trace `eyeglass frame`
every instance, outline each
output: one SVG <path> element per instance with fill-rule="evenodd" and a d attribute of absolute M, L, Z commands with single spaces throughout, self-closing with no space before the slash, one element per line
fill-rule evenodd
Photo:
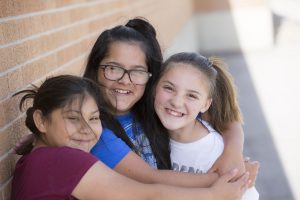
<path fill-rule="evenodd" d="M 152 77 L 152 73 L 151 73 L 147 71 L 135 69 L 132 69 L 128 70 L 123 67 L 118 65 L 106 64 L 101 64 L 100 63 L 99 68 L 103 69 L 104 75 L 104 76 L 107 80 L 114 81 L 118 81 L 122 79 L 125 75 L 127 72 L 130 82 L 131 80 L 131 84 L 132 83 L 136 85 L 146 85 L 149 79 L 150 78 Z M 143 72 L 147 73 L 148 77 L 147 81 L 143 84 L 138 84 L 133 82 L 131 78 L 131 77 L 130 73 L 133 71 Z M 105 69 L 108 67 L 115 67 L 123 70 L 123 74 L 119 79 L 115 79 L 115 80 L 107 78 L 105 71 Z"/>

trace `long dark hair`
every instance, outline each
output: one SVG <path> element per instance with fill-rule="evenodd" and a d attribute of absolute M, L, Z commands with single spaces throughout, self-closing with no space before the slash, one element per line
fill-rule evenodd
<path fill-rule="evenodd" d="M 68 75 L 59 75 L 61 76 L 52 77 L 45 80 L 40 87 L 33 86 L 33 88 L 20 91 L 13 95 L 25 94 L 21 98 L 19 106 L 21 111 L 25 106 L 25 102 L 30 99 L 33 101 L 31 107 L 27 108 L 26 112 L 26 116 L 25 123 L 27 127 L 37 139 L 40 134 L 39 130 L 36 126 L 33 119 L 33 114 L 36 110 L 40 110 L 43 116 L 46 118 L 56 109 L 64 107 L 71 104 L 75 99 L 79 99 L 83 100 L 86 96 L 90 96 L 96 101 L 98 108 L 100 112 L 100 117 L 103 124 L 109 124 L 111 119 L 113 118 L 106 110 L 106 103 L 107 101 L 102 94 L 100 90 L 99 85 L 91 80 L 85 78 Z M 32 141 L 22 144 L 15 149 L 16 153 L 20 155 L 23 155 L 30 152 L 33 147 Z"/>
<path fill-rule="evenodd" d="M 151 94 L 148 92 L 153 86 L 159 74 L 163 59 L 161 49 L 156 37 L 156 32 L 152 25 L 142 18 L 135 18 L 130 20 L 124 25 L 120 25 L 110 29 L 106 30 L 100 34 L 90 53 L 85 71 L 83 76 L 98 82 L 97 72 L 99 64 L 107 55 L 111 44 L 115 42 L 134 42 L 140 45 L 145 54 L 148 70 L 152 75 L 146 85 L 145 92 L 140 100 L 135 104 L 131 110 L 134 117 L 134 123 L 140 123 L 149 141 L 157 162 L 158 168 L 163 169 L 170 168 L 170 160 L 166 157 L 170 155 L 168 136 L 166 135 L 161 135 L 153 134 L 153 124 L 150 123 L 146 114 L 148 111 L 149 105 L 147 99 L 151 98 Z M 116 124 L 112 129 L 116 135 L 124 141 L 136 152 L 136 149 L 121 126 Z"/>

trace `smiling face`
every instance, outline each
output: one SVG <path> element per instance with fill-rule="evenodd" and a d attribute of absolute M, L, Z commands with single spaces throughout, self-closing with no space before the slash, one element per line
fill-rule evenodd
<path fill-rule="evenodd" d="M 178 133 L 183 132 L 186 130 L 193 130 L 191 129 L 195 124 L 195 120 L 200 112 L 205 112 L 209 107 L 211 103 L 211 98 L 209 98 L 209 90 L 207 77 L 199 70 L 193 66 L 188 64 L 182 63 L 170 63 L 167 70 L 160 79 L 156 88 L 155 103 L 154 101 L 155 110 L 163 125 L 168 129 L 170 133 Z"/>
<path fill-rule="evenodd" d="M 143 96 L 145 89 L 145 85 L 137 85 L 132 83 L 129 78 L 128 74 L 125 74 L 122 79 L 114 81 L 109 80 L 105 78 L 103 69 L 99 68 L 98 73 L 98 81 L 106 87 L 106 93 L 112 105 L 117 110 L 113 110 L 114 113 L 119 115 L 128 113 L 132 108 L 137 101 Z M 107 56 L 101 61 L 100 65 L 110 65 L 119 66 L 125 69 L 130 70 L 135 69 L 137 70 L 148 71 L 148 68 L 146 64 L 146 60 L 145 55 L 141 47 L 138 43 L 130 42 L 113 42 L 110 46 Z"/>
<path fill-rule="evenodd" d="M 65 146 L 83 150 L 84 151 L 89 152 L 91 148 L 95 145 L 101 134 L 102 130 L 101 122 L 99 116 L 99 111 L 96 103 L 94 99 L 90 96 L 86 96 L 81 103 L 79 99 L 74 100 L 71 104 L 66 106 L 63 108 L 55 109 L 46 119 L 38 118 L 42 116 L 37 113 L 40 111 L 35 111 L 34 118 L 35 116 L 35 122 L 40 131 L 42 136 L 40 141 L 43 145 L 56 147 Z"/>

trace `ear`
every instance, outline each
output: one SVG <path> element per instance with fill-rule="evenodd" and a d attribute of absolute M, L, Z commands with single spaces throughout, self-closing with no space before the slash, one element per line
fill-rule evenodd
<path fill-rule="evenodd" d="M 33 119 L 36 126 L 39 131 L 39 132 L 44 133 L 46 132 L 45 120 L 41 110 L 35 110 L 33 114 Z"/>
<path fill-rule="evenodd" d="M 208 98 L 210 99 L 207 99 L 205 104 L 204 105 L 201 110 L 202 113 L 206 112 L 209 108 L 212 102 L 212 98 Z"/>

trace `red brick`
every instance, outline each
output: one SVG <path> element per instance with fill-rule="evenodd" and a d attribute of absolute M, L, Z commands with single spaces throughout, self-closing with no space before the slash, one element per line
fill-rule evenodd
<path fill-rule="evenodd" d="M 6 153 L 11 149 L 14 148 L 17 143 L 26 135 L 30 132 L 26 126 L 25 125 L 25 117 L 22 117 L 22 118 L 13 123 L 13 124 L 1 132 L 0 133 L 0 145 L 1 143 L 0 150 L 0 156 L 2 156 Z"/>
<path fill-rule="evenodd" d="M 3 114 L 1 118 L 0 116 L 0 128 L 2 128 L 7 124 L 8 124 L 15 119 L 20 115 L 20 112 L 18 108 L 19 98 L 20 97 L 14 97 L 5 100 L 1 102 L 0 103 L 1 113 L 4 113 L 4 116 Z"/>
<path fill-rule="evenodd" d="M 0 29 L 4 30 L 3 35 L 0 39 L 0 44 L 5 44 L 37 34 L 52 30 L 53 29 L 65 26 L 75 22 L 99 15 L 100 17 L 104 12 L 111 11 L 107 9 L 112 8 L 113 3 L 109 2 L 104 3 L 100 2 L 98 4 L 87 7 L 83 7 L 75 8 L 68 10 L 64 10 L 42 15 L 26 17 L 24 18 L 13 20 L 0 24 Z"/>
<path fill-rule="evenodd" d="M 12 156 L 14 155 L 9 154 L 1 160 L 0 161 L 0 184 L 2 184 L 6 182 L 13 174 L 14 164 L 14 162 L 12 162 Z"/>
<path fill-rule="evenodd" d="M 45 10 L 50 9 L 57 8 L 69 5 L 80 3 L 84 3 L 86 1 L 84 0 L 25 0 L 27 1 L 21 0 L 11 0 L 7 1 L 0 1 L 0 17 L 12 16 L 29 13 L 32 12 L 36 12 Z"/>
<path fill-rule="evenodd" d="M 8 150 L 12 148 L 12 146 L 10 142 L 10 135 L 8 134 L 12 134 L 9 131 L 9 129 L 7 129 L 2 132 L 0 132 L 0 156 L 1 156 L 7 152 Z"/>
<path fill-rule="evenodd" d="M 22 70 L 19 68 L 13 71 L 8 73 L 7 75 L 8 79 L 8 83 L 9 89 L 11 93 L 15 93 L 16 91 L 21 89 L 22 88 L 24 84 L 23 81 Z"/>
<path fill-rule="evenodd" d="M 11 181 L 13 180 L 9 180 L 6 184 L 2 191 L 3 199 L 4 200 L 10 200 L 11 198 Z"/>
<path fill-rule="evenodd" d="M 2 45 L 8 43 L 9 41 L 13 41 L 18 39 L 19 37 L 20 39 L 20 30 L 23 30 L 23 23 L 20 23 L 22 22 L 18 20 L 14 20 L 12 21 L 0 23 L 0 29 L 2 33 L 3 37 L 0 41 L 0 45 Z"/>
<path fill-rule="evenodd" d="M 0 92 L 1 90 L 0 95 L 0 101 L 8 96 L 9 94 L 8 80 L 6 75 L 2 76 L 0 78 Z"/>

